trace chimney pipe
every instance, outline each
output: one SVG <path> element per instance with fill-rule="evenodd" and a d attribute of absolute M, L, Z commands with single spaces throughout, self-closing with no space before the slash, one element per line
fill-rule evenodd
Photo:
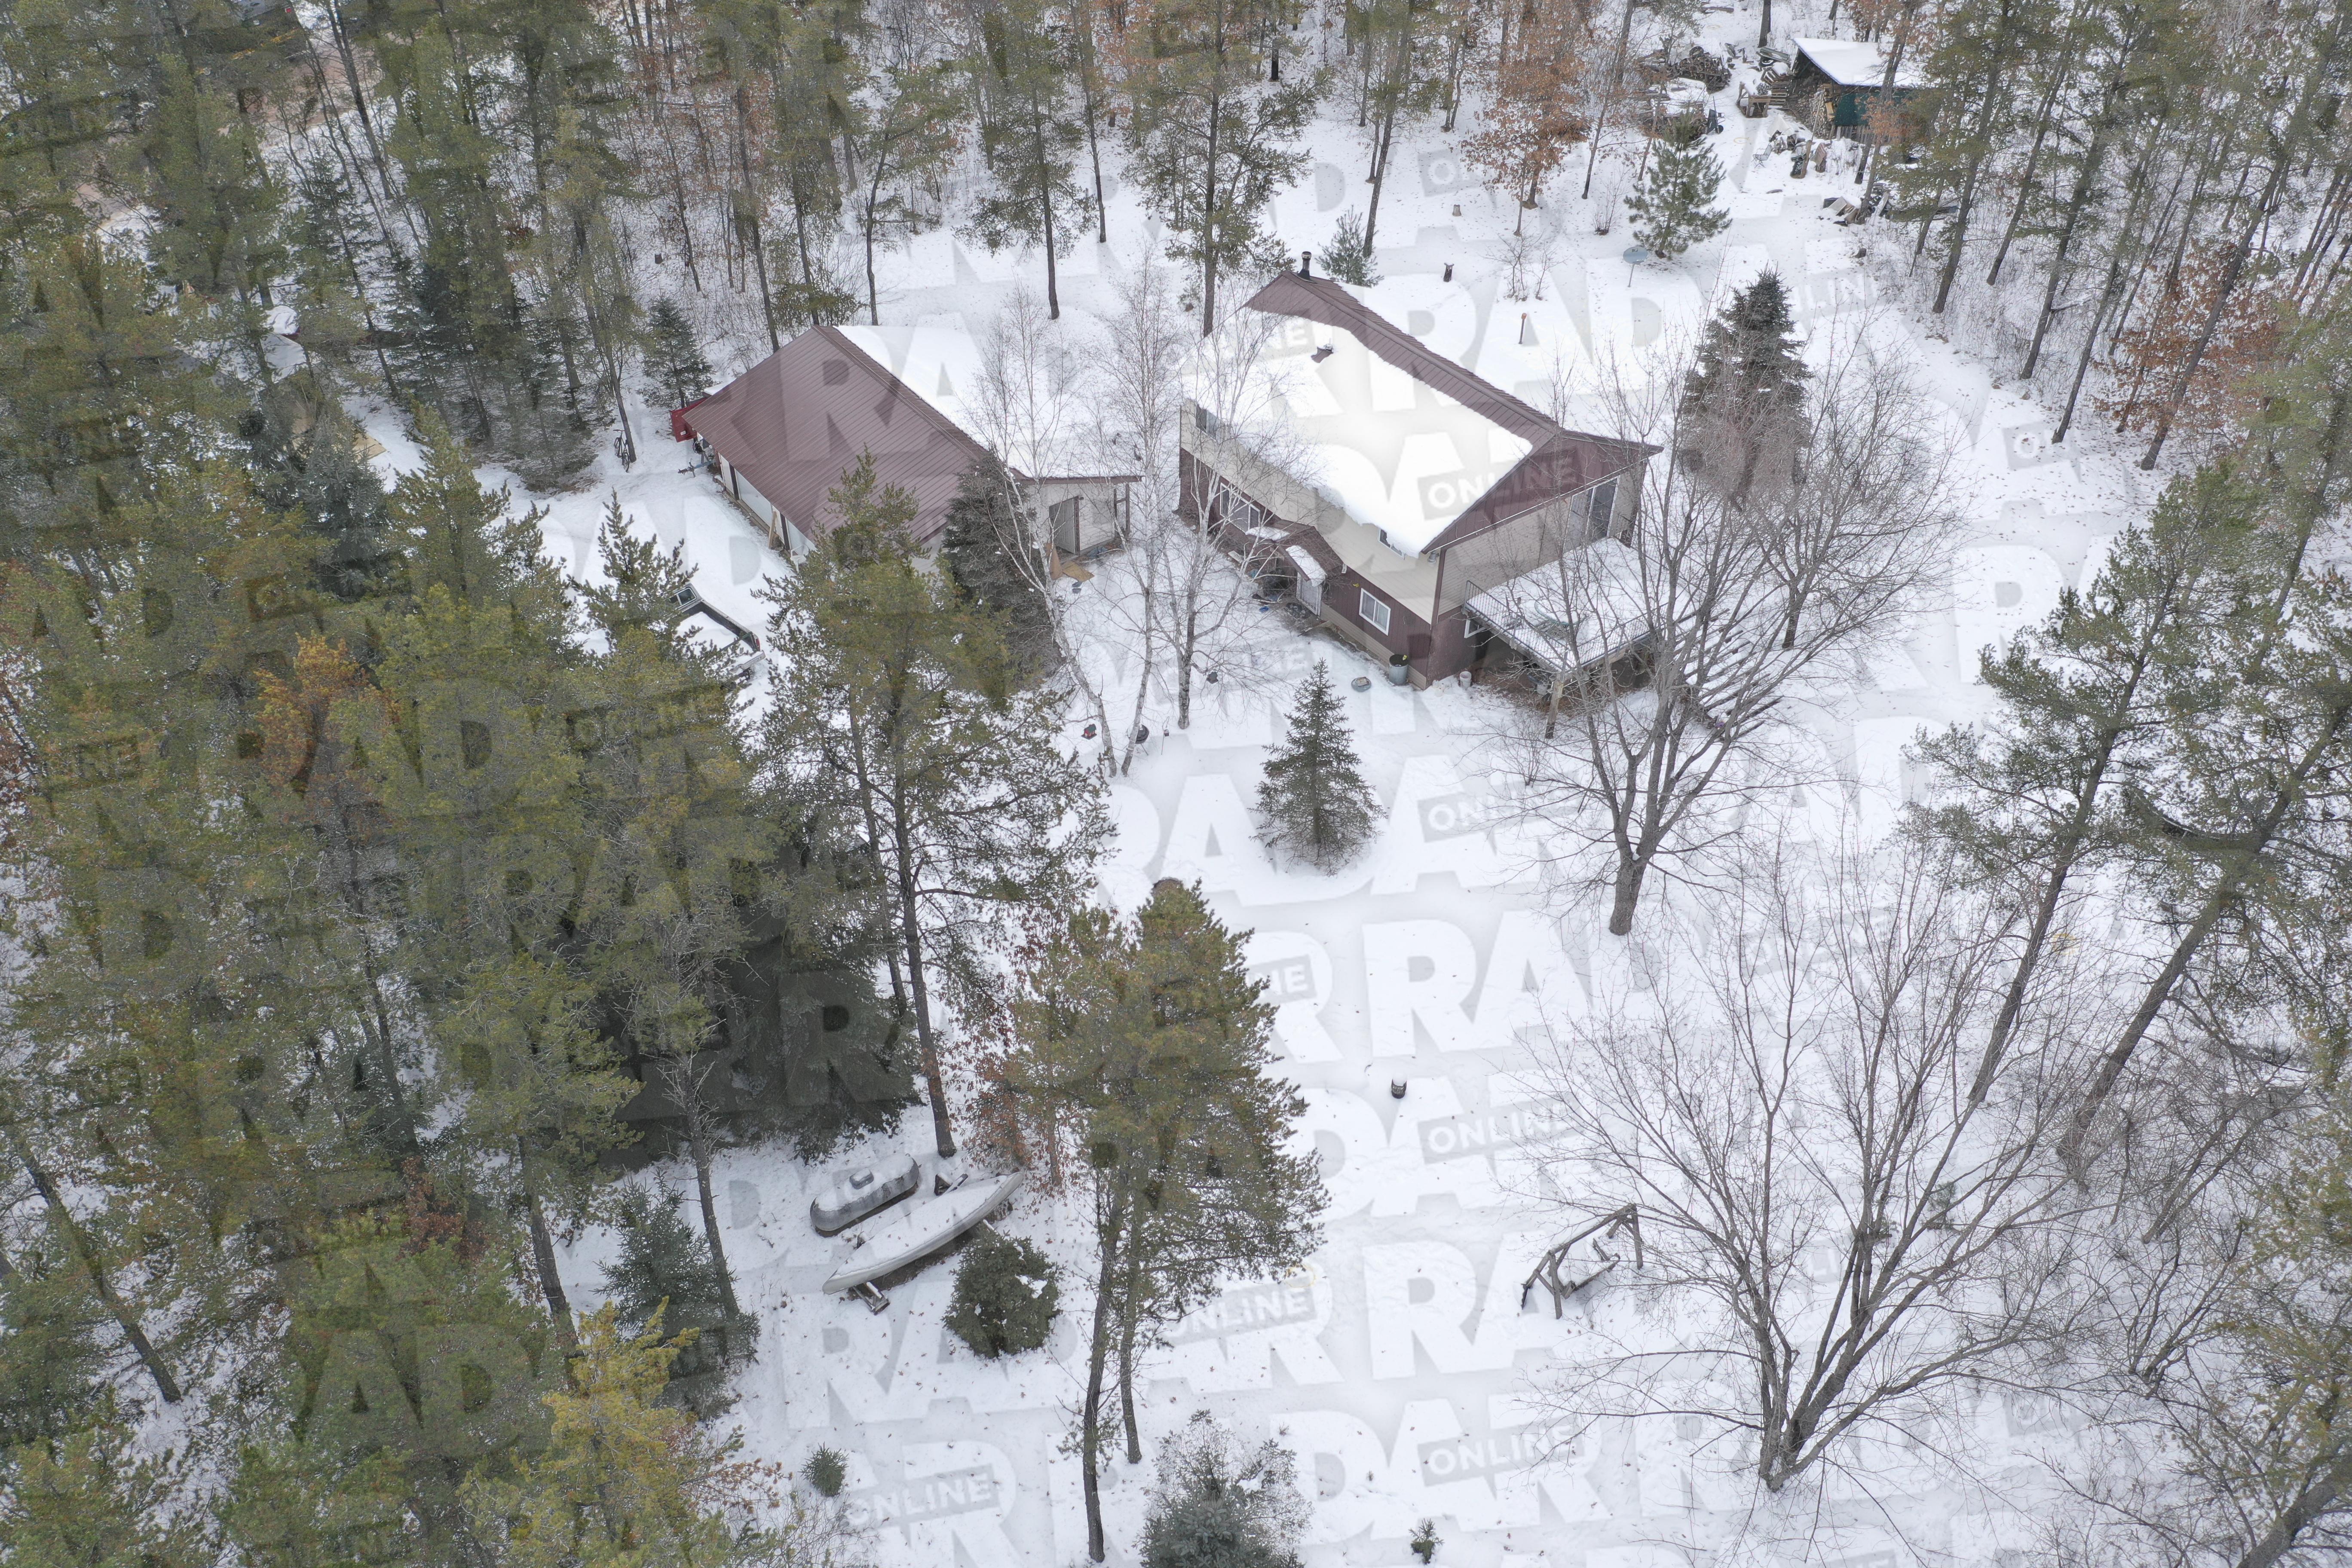
<path fill-rule="evenodd" d="M 1298 275 L 1303 278 L 1311 276 L 1310 270 L 1311 250 L 1302 250 Z"/>

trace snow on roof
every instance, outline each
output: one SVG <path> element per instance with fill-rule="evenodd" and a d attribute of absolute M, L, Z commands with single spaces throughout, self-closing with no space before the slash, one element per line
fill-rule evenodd
<path fill-rule="evenodd" d="M 911 326 L 845 325 L 837 329 L 845 338 L 887 370 L 937 412 L 979 440 L 973 412 L 966 401 L 978 391 L 981 375 L 980 352 L 970 332 L 960 326 L 929 324 Z"/>
<path fill-rule="evenodd" d="M 1352 331 L 1287 316 L 1275 324 L 1270 341 L 1246 371 L 1245 403 L 1286 426 L 1286 465 L 1355 521 L 1380 531 L 1391 547 L 1406 555 L 1419 554 L 1534 448 L 1532 442 L 1374 353 Z M 1205 405 L 1217 402 L 1196 372 L 1192 395 Z"/>
<path fill-rule="evenodd" d="M 1878 88 L 1885 83 L 1887 58 L 1878 43 L 1854 40 L 1797 37 L 1791 40 L 1798 50 L 1811 59 L 1817 68 L 1837 86 Z M 1895 85 L 1899 88 L 1919 88 L 1927 85 L 1925 77 L 1915 63 L 1907 58 L 1897 70 Z"/>
<path fill-rule="evenodd" d="M 1639 555 L 1632 547 L 1612 538 L 1601 538 L 1562 558 L 1470 596 L 1466 606 L 1520 650 L 1552 668 L 1576 669 L 1623 654 L 1648 630 Z"/>

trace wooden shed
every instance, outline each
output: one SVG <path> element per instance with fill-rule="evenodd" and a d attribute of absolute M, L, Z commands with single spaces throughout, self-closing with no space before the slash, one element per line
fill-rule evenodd
<path fill-rule="evenodd" d="M 1819 136 L 1864 140 L 1873 138 L 1872 117 L 1883 96 L 1887 96 L 1887 55 L 1876 41 L 1800 37 L 1792 40 L 1795 51 L 1788 78 L 1777 94 L 1790 114 Z M 1891 91 L 1892 100 L 1898 108 L 1926 85 L 1925 76 L 1907 56 L 1899 62 Z"/>

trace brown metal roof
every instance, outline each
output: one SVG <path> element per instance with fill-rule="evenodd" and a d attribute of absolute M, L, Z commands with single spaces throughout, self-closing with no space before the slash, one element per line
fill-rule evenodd
<path fill-rule="evenodd" d="M 918 506 L 911 530 L 918 543 L 929 544 L 944 529 L 947 510 L 966 473 L 987 459 L 986 449 L 837 331 L 821 326 L 798 336 L 694 408 L 691 426 L 802 532 L 814 539 L 830 531 L 835 520 L 827 498 L 865 453 L 873 453 L 878 479 L 909 491 Z"/>
<path fill-rule="evenodd" d="M 1566 429 L 1528 405 L 1429 348 L 1371 309 L 1337 281 L 1286 272 L 1272 279 L 1247 302 L 1252 309 L 1310 321 L 1351 333 L 1379 358 L 1530 443 L 1533 449 L 1430 542 L 1423 553 L 1435 553 L 1551 499 L 1578 494 L 1638 463 L 1656 449 L 1639 443 Z"/>

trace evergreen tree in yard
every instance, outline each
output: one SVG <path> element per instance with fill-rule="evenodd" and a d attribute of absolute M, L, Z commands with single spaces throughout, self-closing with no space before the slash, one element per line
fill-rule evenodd
<path fill-rule="evenodd" d="M 329 542 L 319 570 L 319 585 L 342 601 L 389 595 L 400 576 L 392 542 L 387 492 L 357 447 L 362 435 L 331 386 L 304 372 L 275 383 L 264 393 L 240 426 L 255 465 L 257 488 L 268 504 L 298 516 L 305 529 Z"/>
<path fill-rule="evenodd" d="M 511 246 L 511 213 L 495 174 L 508 154 L 475 110 L 479 87 L 462 50 L 436 30 L 427 30 L 405 54 L 401 110 L 385 145 L 399 164 L 424 232 L 421 250 L 404 261 L 404 289 L 395 322 L 404 336 L 401 381 L 469 443 L 504 458 L 534 488 L 558 488 L 592 456 L 576 390 L 567 394 L 564 314 L 576 301 L 552 294 L 533 309 L 517 285 L 522 269 Z"/>
<path fill-rule="evenodd" d="M 634 1184 L 622 1196 L 618 1218 L 621 1255 L 604 1270 L 604 1289 L 620 1324 L 635 1333 L 657 1329 L 666 1339 L 690 1334 L 669 1368 L 672 1380 L 697 1378 L 719 1371 L 735 1329 L 707 1246 L 681 1215 L 681 1194 L 672 1191 L 655 1195 Z"/>
<path fill-rule="evenodd" d="M 647 313 L 645 329 L 644 364 L 656 392 L 672 408 L 683 406 L 706 395 L 713 372 L 700 348 L 696 332 L 682 309 L 671 298 L 657 300 Z"/>
<path fill-rule="evenodd" d="M 265 310 L 273 282 L 286 267 L 281 193 L 250 118 L 236 112 L 222 96 L 198 84 L 182 59 L 167 56 L 163 63 L 162 92 L 145 128 L 146 196 L 157 217 L 146 244 L 165 282 L 193 291 L 226 339 L 238 342 L 247 354 L 247 374 L 257 380 L 267 379 Z"/>
<path fill-rule="evenodd" d="M 352 1196 L 352 1173 L 382 1152 L 367 1126 L 380 1084 L 359 1085 L 364 1054 L 356 932 L 316 902 L 317 846 L 288 808 L 297 791 L 263 763 L 260 688 L 299 656 L 310 617 L 259 613 L 310 579 L 318 545 L 257 501 L 241 472 L 224 464 L 164 477 L 157 501 L 121 507 L 121 522 L 147 542 L 138 559 L 110 566 L 110 593 L 60 567 L 21 570 L 11 584 L 11 616 L 33 681 L 17 714 L 33 746 L 56 767 L 41 809 L 19 819 L 13 847 L 26 890 L 10 913 L 24 964 L 11 990 L 11 1052 L 0 1146 L 33 1179 L 55 1230 L 167 1404 L 178 1399 L 181 1375 L 140 1326 L 165 1305 L 207 1353 L 218 1353 L 276 1293 L 269 1253 Z M 222 1244 L 238 1234 L 270 1239 L 250 1247 Z M 60 1194 L 99 1194 L 72 1207 Z"/>
<path fill-rule="evenodd" d="M 442 1564 L 474 1559 L 463 1492 L 470 1477 L 509 1475 L 519 1459 L 549 1441 L 549 1403 L 573 1369 L 545 1317 L 515 1296 L 511 1259 L 497 1242 L 489 1206 L 452 1201 L 419 1182 L 409 1186 L 404 1208 L 323 1226 L 286 1270 L 289 1301 L 272 1409 L 256 1411 L 255 1433 L 220 1512 L 245 1560 L 278 1568 L 350 1559 L 361 1541 L 372 1561 Z M 321 1554 L 315 1548 L 340 1537 L 342 1552 Z"/>
<path fill-rule="evenodd" d="M 839 1508 L 795 1509 L 781 1519 L 763 1495 L 768 1472 L 740 1458 L 740 1436 L 719 1437 L 662 1401 L 676 1349 L 653 1335 L 625 1334 L 608 1308 L 583 1322 L 582 1353 L 569 1367 L 563 1387 L 547 1395 L 551 1431 L 544 1448 L 467 1478 L 460 1495 L 479 1559 L 520 1568 L 641 1568 L 649 1564 L 694 1564 L 700 1568 L 782 1568 L 858 1561 Z M 766 1521 L 739 1527 L 731 1521 L 748 1518 Z"/>
<path fill-rule="evenodd" d="M 1141 1543 L 1143 1568 L 1295 1568 L 1308 1508 L 1297 1485 L 1295 1455 L 1272 1438 L 1250 1449 L 1205 1412 L 1199 1412 L 1162 1449 Z"/>
<path fill-rule="evenodd" d="M 208 329 L 198 310 L 177 303 L 157 309 L 151 273 L 138 254 L 100 238 L 78 235 L 10 258 L 0 276 L 0 543 L 15 560 L 47 559 L 66 563 L 98 591 L 120 586 L 112 563 L 148 544 L 132 524 L 137 502 L 152 498 L 165 475 L 186 468 L 234 420 L 242 404 L 234 377 L 190 351 Z"/>
<path fill-rule="evenodd" d="M 995 614 L 1008 647 L 1031 679 L 1051 673 L 1057 661 L 1058 648 L 1049 610 L 1031 575 L 1023 572 L 1009 552 L 1019 548 L 1030 523 L 1014 502 L 1010 479 L 992 461 L 968 471 L 950 505 L 940 550 L 957 584 L 971 601 Z"/>
<path fill-rule="evenodd" d="M 1638 189 L 1627 201 L 1627 209 L 1634 217 L 1633 237 L 1657 259 L 1671 259 L 1724 231 L 1729 225 L 1729 215 L 1715 205 L 1724 172 L 1703 134 L 1683 142 L 1674 137 L 1662 138 L 1654 148 L 1650 166 Z"/>
<path fill-rule="evenodd" d="M 2352 1044 L 2352 1006 L 2341 981 L 2352 954 L 2341 918 L 2347 889 L 2339 885 L 2266 933 L 2278 946 L 2260 960 L 2292 1020 L 2308 1086 L 2303 1114 L 2274 1152 L 2276 1173 L 2253 1209 L 2248 1247 L 2236 1250 L 2224 1275 L 2225 1298 L 2213 1373 L 2195 1380 L 2183 1414 L 2185 1470 L 2213 1520 L 2227 1521 L 2215 1558 L 2239 1563 L 2275 1563 L 2338 1540 L 2352 1510 L 2352 1087 L 2343 1072 Z"/>
<path fill-rule="evenodd" d="M 774 842 L 749 796 L 750 762 L 734 724 L 732 689 L 719 678 L 719 652 L 680 636 L 677 596 L 688 582 L 682 558 L 630 538 L 615 506 L 610 510 L 600 547 L 608 586 L 590 595 L 589 610 L 609 641 L 588 673 L 606 719 L 600 735 L 584 747 L 582 808 L 599 846 L 594 869 L 578 880 L 566 919 L 586 947 L 585 968 L 616 1045 L 638 1063 L 691 1157 L 704 1235 L 730 1316 L 737 1310 L 711 1174 L 725 1107 L 733 1096 L 735 1054 L 726 1033 L 731 969 L 750 943 Z"/>
<path fill-rule="evenodd" d="M 1339 281 L 1366 288 L 1379 281 L 1372 251 L 1365 237 L 1365 224 L 1362 216 L 1351 208 L 1341 216 L 1330 239 L 1319 258 L 1328 275 Z"/>
<path fill-rule="evenodd" d="M 982 49 L 972 67 L 978 99 L 981 150 L 994 186 L 973 209 L 971 233 L 992 249 L 1035 245 L 1043 247 L 1049 316 L 1059 319 L 1057 259 L 1086 225 L 1086 195 L 1077 176 L 1077 160 L 1083 132 L 1069 102 L 1073 81 L 1065 25 L 1041 0 L 1006 0 L 984 12 Z"/>
<path fill-rule="evenodd" d="M 1059 1307 L 1058 1269 L 1034 1245 L 1023 1239 L 1003 1237 L 984 1227 L 966 1252 L 956 1275 L 955 1292 L 945 1325 L 978 1354 L 992 1359 L 1044 1346 Z"/>
<path fill-rule="evenodd" d="M 1017 910 L 1067 907 L 1078 900 L 1106 827 L 1096 781 L 1060 749 L 1061 695 L 1023 688 L 997 617 L 962 600 L 947 575 L 920 568 L 908 528 L 915 505 L 904 491 L 878 484 L 869 456 L 831 497 L 840 521 L 793 579 L 780 586 L 771 626 L 774 700 L 761 733 L 763 792 L 802 800 L 811 815 L 847 826 L 865 844 L 863 887 L 868 915 L 892 933 L 897 983 L 906 989 L 940 1155 L 953 1154 L 942 1047 L 931 1005 L 934 973 L 977 977 L 976 956 Z"/>
<path fill-rule="evenodd" d="M 1378 802 L 1360 770 L 1339 699 L 1326 667 L 1318 663 L 1299 689 L 1287 735 L 1267 758 L 1259 792 L 1260 837 L 1271 849 L 1286 850 L 1322 871 L 1343 864 L 1371 837 L 1378 816 Z"/>
<path fill-rule="evenodd" d="M 1681 459 L 1736 499 L 1744 499 L 1767 466 L 1787 478 L 1801 437 L 1806 385 L 1811 374 L 1800 353 L 1785 287 L 1776 272 L 1768 271 L 1736 295 L 1725 311 L 1707 323 L 1684 395 L 1676 427 Z"/>
<path fill-rule="evenodd" d="M 1202 336 L 1224 320 L 1220 286 L 1227 278 L 1278 269 L 1284 263 L 1285 247 L 1268 229 L 1266 216 L 1274 196 L 1301 177 L 1312 161 L 1299 141 L 1314 114 L 1320 79 L 1285 48 L 1305 9 L 1298 0 L 1151 0 L 1144 23 L 1152 47 L 1133 53 L 1125 83 L 1131 109 L 1122 127 L 1129 147 L 1129 173 L 1148 210 L 1169 226 L 1168 256 L 1197 271 Z M 1293 56 L 1287 76 L 1278 68 L 1287 51 Z"/>
<path fill-rule="evenodd" d="M 1045 949 L 1013 1008 L 1019 1047 L 1007 1083 L 1039 1121 L 1041 1137 L 1075 1142 L 1090 1183 L 1096 1248 L 1093 1314 L 1078 1437 L 1091 1556 L 1105 1554 L 1097 1464 L 1108 1436 L 1106 1400 L 1114 1373 L 1130 1463 L 1141 1458 L 1132 1393 L 1136 1360 L 1161 1331 L 1234 1277 L 1265 1276 L 1295 1266 L 1317 1246 L 1325 1195 L 1313 1159 L 1288 1152 L 1303 1100 L 1269 1070 L 1272 1011 L 1242 963 L 1242 938 L 1211 914 L 1196 887 L 1163 879 L 1130 924 L 1092 909 L 1070 917 L 1067 940 Z"/>

